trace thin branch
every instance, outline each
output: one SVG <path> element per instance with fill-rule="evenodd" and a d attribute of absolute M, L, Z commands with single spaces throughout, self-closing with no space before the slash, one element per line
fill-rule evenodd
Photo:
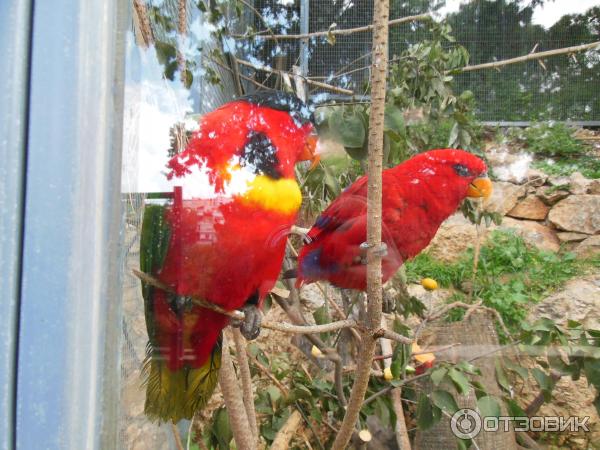
<path fill-rule="evenodd" d="M 170 422 L 172 434 L 173 434 L 175 442 L 175 446 L 177 447 L 177 450 L 184 450 L 183 444 L 177 426 L 172 422 Z"/>
<path fill-rule="evenodd" d="M 136 31 L 139 31 L 140 36 L 144 49 L 154 44 L 154 37 L 152 29 L 149 18 L 147 12 L 146 3 L 142 0 L 134 0 L 133 5 L 135 12 L 135 18 L 137 18 L 137 22 L 138 26 Z"/>
<path fill-rule="evenodd" d="M 298 410 L 294 410 L 283 425 L 278 431 L 272 444 L 270 448 L 272 450 L 287 450 L 290 442 L 302 422 L 302 415 Z"/>
<path fill-rule="evenodd" d="M 242 380 L 243 398 L 245 408 L 249 423 L 255 442 L 258 442 L 258 431 L 252 386 L 252 382 L 251 375 L 248 363 L 248 359 L 246 349 L 245 340 L 238 328 L 233 328 L 232 330 L 233 338 L 235 345 L 239 371 L 241 380 Z"/>
<path fill-rule="evenodd" d="M 225 402 L 227 411 L 230 419 L 231 427 L 237 448 L 241 450 L 248 450 L 256 448 L 256 443 L 253 438 L 241 393 L 229 352 L 229 347 L 225 334 L 223 340 L 221 360 L 221 367 L 219 371 L 219 381 Z"/>
<path fill-rule="evenodd" d="M 354 95 L 354 92 L 350 90 L 334 86 L 324 83 L 312 80 L 305 77 L 301 76 L 306 80 L 307 84 L 330 91 L 348 95 Z M 237 59 L 237 62 L 242 65 L 253 68 L 253 69 L 275 74 L 282 76 L 285 74 L 293 76 L 294 75 L 284 71 L 270 68 L 265 66 L 257 65 L 247 61 L 241 59 Z"/>
<path fill-rule="evenodd" d="M 369 123 L 369 142 L 367 208 L 367 241 L 368 245 L 367 258 L 367 292 L 368 306 L 366 322 L 367 330 L 375 330 L 380 327 L 382 314 L 382 298 L 381 255 L 374 251 L 381 244 L 382 175 L 383 141 L 388 45 L 389 0 L 374 0 L 374 23 L 368 27 L 373 30 L 373 58 L 371 74 L 371 111 Z M 347 409 L 342 424 L 333 444 L 332 450 L 342 450 L 347 447 L 358 419 L 368 385 L 372 361 L 375 352 L 376 342 L 372 333 L 363 333 L 356 375 Z"/>
<path fill-rule="evenodd" d="M 257 358 L 252 358 L 252 363 L 266 376 L 277 386 L 284 396 L 287 396 L 289 392 L 287 388 L 276 378 L 266 366 L 259 362 Z"/>
<path fill-rule="evenodd" d="M 298 40 L 307 39 L 315 37 L 322 37 L 353 34 L 359 32 L 366 32 L 374 30 L 374 25 L 369 25 L 365 26 L 346 29 L 337 29 L 301 34 L 277 35 L 267 35 L 255 34 L 257 38 L 268 40 L 274 39 L 287 40 Z M 387 26 L 393 26 L 414 21 L 423 21 L 430 20 L 431 16 L 428 14 L 420 14 L 391 20 L 387 24 Z M 242 35 L 232 35 L 236 38 L 245 38 L 248 36 Z"/>
<path fill-rule="evenodd" d="M 502 67 L 506 65 L 512 64 L 554 56 L 585 51 L 596 48 L 600 48 L 600 40 L 592 43 L 546 51 L 535 53 L 531 53 L 521 56 L 504 60 L 463 67 L 459 72 L 466 72 L 478 70 Z"/>
<path fill-rule="evenodd" d="M 319 325 L 298 325 L 282 322 L 263 321 L 260 326 L 263 328 L 293 334 L 305 334 L 309 335 L 335 331 L 347 328 L 355 328 L 361 330 L 365 328 L 352 319 L 347 319 Z M 240 321 L 244 320 L 245 316 L 242 311 L 234 310 L 232 311 L 226 310 L 219 306 L 193 296 L 188 296 L 193 304 L 222 314 Z M 132 268 L 132 272 L 142 281 L 171 294 L 177 294 L 174 289 L 152 276 L 138 270 Z M 377 328 L 370 333 L 373 338 L 384 337 L 403 343 L 412 343 L 412 340 L 391 331 Z M 322 350 L 324 354 L 328 355 L 333 349 L 326 348 Z"/>

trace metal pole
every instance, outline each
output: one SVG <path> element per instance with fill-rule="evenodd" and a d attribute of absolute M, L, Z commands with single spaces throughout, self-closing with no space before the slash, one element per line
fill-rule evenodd
<path fill-rule="evenodd" d="M 300 34 L 309 34 L 309 24 L 310 4 L 310 0 L 301 0 L 300 15 Z M 300 64 L 301 74 L 305 76 L 308 74 L 308 46 L 309 42 L 308 38 L 300 40 Z"/>

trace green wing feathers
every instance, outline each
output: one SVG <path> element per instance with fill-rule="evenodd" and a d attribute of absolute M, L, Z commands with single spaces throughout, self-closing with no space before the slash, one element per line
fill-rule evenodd
<path fill-rule="evenodd" d="M 142 374 L 146 391 L 145 413 L 152 420 L 177 422 L 182 419 L 191 419 L 195 412 L 206 404 L 216 386 L 221 358 L 221 340 L 217 342 L 210 357 L 204 365 L 198 368 L 185 367 L 176 371 L 171 371 L 159 351 L 155 333 L 153 303 L 155 288 L 142 282 L 142 290 L 146 323 L 149 339 Z M 172 232 L 165 216 L 166 208 L 161 205 L 146 205 L 142 225 L 140 247 L 140 270 L 155 277 L 163 266 Z"/>
<path fill-rule="evenodd" d="M 218 373 L 221 363 L 221 344 L 220 339 L 207 362 L 200 368 L 185 367 L 175 372 L 170 371 L 156 350 L 148 348 L 148 355 L 144 364 L 143 371 L 146 387 L 145 413 L 152 420 L 177 422 L 182 419 L 191 419 L 196 411 L 203 407 L 211 396 L 218 380 Z"/>

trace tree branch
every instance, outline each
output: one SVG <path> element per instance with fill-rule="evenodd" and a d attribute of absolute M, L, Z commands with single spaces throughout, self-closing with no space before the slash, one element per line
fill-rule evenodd
<path fill-rule="evenodd" d="M 554 56 L 584 51 L 596 48 L 600 48 L 600 41 L 592 43 L 569 47 L 529 54 L 504 60 L 463 67 L 459 72 L 466 72 L 478 70 L 502 67 L 506 65 L 512 64 Z"/>
<path fill-rule="evenodd" d="M 349 95 L 354 95 L 353 91 L 347 89 L 334 86 L 324 83 L 312 80 L 306 77 L 302 76 L 303 79 L 310 85 L 337 93 Z M 237 59 L 237 62 L 242 65 L 258 70 L 279 75 L 287 74 L 289 76 L 294 76 L 294 74 L 291 74 L 285 71 L 270 68 L 265 66 L 257 65 L 247 61 L 241 59 Z"/>
<path fill-rule="evenodd" d="M 366 325 L 368 330 L 375 330 L 380 327 L 382 314 L 382 298 L 381 257 L 374 250 L 381 245 L 382 181 L 383 138 L 388 48 L 388 32 L 389 0 L 375 0 L 374 21 L 370 27 L 373 31 L 373 56 L 371 76 L 371 111 L 369 123 L 369 152 L 367 206 L 368 219 L 367 226 L 367 242 L 369 246 L 367 253 L 367 291 L 368 305 Z M 368 385 L 371 366 L 375 351 L 376 341 L 372 333 L 363 333 L 356 375 L 346 413 L 332 447 L 333 450 L 342 450 L 346 448 L 350 440 L 361 409 Z"/>
<path fill-rule="evenodd" d="M 375 24 L 365 26 L 346 29 L 336 29 L 303 34 L 275 35 L 266 35 L 256 34 L 255 37 L 267 40 L 277 39 L 284 40 L 298 40 L 307 39 L 315 37 L 324 37 L 332 35 L 346 35 L 361 32 L 373 31 Z M 385 24 L 387 30 L 387 27 L 414 21 L 423 21 L 430 20 L 431 16 L 428 14 L 420 14 L 391 20 Z M 248 36 L 242 35 L 232 35 L 236 38 L 245 38 Z"/>
<path fill-rule="evenodd" d="M 237 448 L 241 450 L 251 450 L 256 448 L 256 444 L 253 439 L 251 430 L 236 376 L 229 352 L 229 346 L 226 337 L 223 335 L 223 341 L 221 359 L 221 367 L 219 371 L 219 381 L 230 420 L 232 430 Z"/>
<path fill-rule="evenodd" d="M 251 431 L 255 441 L 258 446 L 258 429 L 254 404 L 254 398 L 252 388 L 252 382 L 246 350 L 245 340 L 238 328 L 233 328 L 232 330 L 233 338 L 235 345 L 239 371 L 242 382 L 242 390 L 244 404 Z"/>

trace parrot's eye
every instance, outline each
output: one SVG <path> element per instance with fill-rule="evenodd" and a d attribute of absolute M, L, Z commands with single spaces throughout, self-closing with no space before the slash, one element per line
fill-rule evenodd
<path fill-rule="evenodd" d="M 279 162 L 276 153 L 276 148 L 268 136 L 263 133 L 252 131 L 247 135 L 247 140 L 241 154 L 240 162 L 240 166 L 249 168 L 256 174 L 263 174 L 275 179 L 283 177 L 278 168 Z"/>
<path fill-rule="evenodd" d="M 456 164 L 452 167 L 458 175 L 462 177 L 469 177 L 473 176 L 473 175 L 469 169 L 465 166 L 461 164 Z"/>

